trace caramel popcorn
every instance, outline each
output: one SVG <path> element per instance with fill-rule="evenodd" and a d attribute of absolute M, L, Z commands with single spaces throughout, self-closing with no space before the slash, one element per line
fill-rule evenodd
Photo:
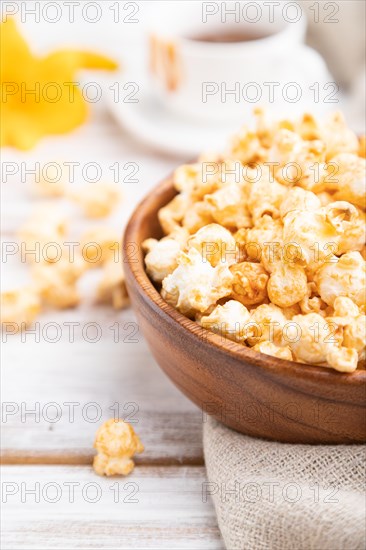
<path fill-rule="evenodd" d="M 18 237 L 21 243 L 25 243 L 27 251 L 34 251 L 35 254 L 28 253 L 26 257 L 33 261 L 47 260 L 51 255 L 48 250 L 48 245 L 56 244 L 58 247 L 62 247 L 65 238 L 67 233 L 67 221 L 64 215 L 52 204 L 44 204 L 36 209 L 29 220 L 25 224 L 21 226 L 18 232 Z"/>
<path fill-rule="evenodd" d="M 125 279 L 121 262 L 117 262 L 113 259 L 110 259 L 105 265 L 103 271 L 103 276 L 99 284 L 97 292 L 97 302 L 111 304 L 116 309 L 122 309 L 129 306 L 129 299 L 125 283 Z"/>
<path fill-rule="evenodd" d="M 236 263 L 236 241 L 232 234 L 227 229 L 216 223 L 207 225 L 197 231 L 194 235 L 190 237 L 187 243 L 187 247 L 197 249 L 205 260 L 210 262 L 210 264 L 214 267 L 221 263 L 226 263 L 230 265 Z"/>
<path fill-rule="evenodd" d="M 14 331 L 18 331 L 31 324 L 40 312 L 41 310 L 41 302 L 38 293 L 31 287 L 24 287 L 15 290 L 7 291 L 1 293 L 1 322 L 3 325 L 7 324 L 11 324 Z"/>
<path fill-rule="evenodd" d="M 76 284 L 78 280 L 85 270 L 85 265 L 81 258 L 76 256 L 72 262 L 65 258 L 62 258 L 58 261 L 54 263 L 43 262 L 32 265 L 31 273 L 34 283 L 41 297 L 45 303 L 58 309 L 64 309 L 76 307 L 80 302 L 80 296 Z"/>
<path fill-rule="evenodd" d="M 197 312 L 205 312 L 211 305 L 216 304 L 218 300 L 229 295 L 231 291 L 232 281 L 233 277 L 229 269 L 228 265 L 225 264 L 214 267 L 207 261 L 202 256 L 195 248 L 191 248 L 188 253 L 180 252 L 177 259 L 178 267 L 162 281 L 162 295 L 165 300 L 176 308 L 181 312 L 189 316 Z"/>
<path fill-rule="evenodd" d="M 109 215 L 121 199 L 121 191 L 117 184 L 94 182 L 96 183 L 91 183 L 79 189 L 74 190 L 69 193 L 69 197 L 81 207 L 85 215 L 90 218 L 96 218 L 105 217 Z"/>
<path fill-rule="evenodd" d="M 160 210 L 159 218 L 164 234 L 162 240 L 150 239 L 144 242 L 146 270 L 151 279 L 161 286 L 161 295 L 171 305 L 204 327 L 259 352 L 281 358 L 351 373 L 365 357 L 365 282 L 365 235 L 366 207 L 364 138 L 359 139 L 347 126 L 341 113 L 335 113 L 323 122 L 306 113 L 298 120 L 269 121 L 261 109 L 255 109 L 255 127 L 245 127 L 233 138 L 229 147 L 222 155 L 209 155 L 192 164 L 181 165 L 174 173 L 174 186 L 178 193 L 171 202 Z"/>
<path fill-rule="evenodd" d="M 88 267 L 98 267 L 106 262 L 111 258 L 115 258 L 118 259 L 120 255 L 120 243 L 121 237 L 120 233 L 112 228 L 104 226 L 96 226 L 85 232 L 80 238 L 81 251 L 84 261 L 87 263 Z"/>
<path fill-rule="evenodd" d="M 212 330 L 228 338 L 238 342 L 245 340 L 245 327 L 251 317 L 246 307 L 239 302 L 234 300 L 230 300 L 223 305 L 218 305 L 209 315 L 201 317 L 199 322 L 204 327 Z"/>
<path fill-rule="evenodd" d="M 281 347 L 276 345 L 269 341 L 262 341 L 255 345 L 252 349 L 271 356 L 291 361 L 293 360 L 293 356 L 291 350 L 289 346 L 285 346 Z"/>
<path fill-rule="evenodd" d="M 132 428 L 132 426 L 120 419 L 110 419 L 102 424 L 96 434 L 94 446 L 98 452 L 93 461 L 93 468 L 98 475 L 104 475 L 108 476 L 117 475 L 128 475 L 133 470 L 135 465 L 132 457 L 137 453 L 142 453 L 144 448 L 139 438 Z"/>
<path fill-rule="evenodd" d="M 251 306 L 262 303 L 266 300 L 268 296 L 267 291 L 268 275 L 262 264 L 251 262 L 242 262 L 231 266 L 230 270 L 234 277 L 232 287 L 232 291 L 231 296 L 236 300 L 247 306 Z"/>
<path fill-rule="evenodd" d="M 66 189 L 66 185 L 65 181 L 59 173 L 59 164 L 55 163 L 49 163 L 45 171 L 45 166 L 42 170 L 41 176 L 35 179 L 33 185 L 33 189 L 36 195 L 44 197 L 55 198 L 62 197 L 65 193 Z"/>

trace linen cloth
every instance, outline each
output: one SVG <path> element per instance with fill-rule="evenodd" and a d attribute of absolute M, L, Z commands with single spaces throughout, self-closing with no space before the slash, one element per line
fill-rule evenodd
<path fill-rule="evenodd" d="M 227 549 L 236 550 L 362 550 L 366 547 L 365 524 L 365 462 L 366 454 L 364 445 L 314 445 L 288 444 L 272 442 L 241 435 L 209 417 L 204 424 L 203 436 L 204 450 L 208 481 L 201 489 L 204 502 L 212 496 L 221 532 Z"/>

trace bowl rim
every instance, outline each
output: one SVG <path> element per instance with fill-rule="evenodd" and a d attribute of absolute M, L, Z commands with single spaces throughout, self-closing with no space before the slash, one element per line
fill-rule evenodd
<path fill-rule="evenodd" d="M 260 353 L 214 332 L 203 328 L 199 324 L 185 316 L 164 300 L 146 273 L 143 254 L 140 245 L 137 241 L 138 232 L 141 225 L 152 204 L 158 202 L 159 196 L 170 191 L 174 192 L 173 181 L 173 172 L 154 186 L 142 200 L 136 206 L 126 226 L 123 237 L 123 265 L 129 269 L 135 283 L 136 288 L 143 299 L 152 307 L 158 307 L 161 314 L 170 318 L 183 330 L 189 332 L 191 336 L 210 346 L 228 354 L 239 362 L 244 361 L 256 367 L 260 367 L 269 373 L 279 373 L 289 375 L 294 378 L 300 378 L 306 380 L 327 379 L 327 383 L 350 385 L 366 385 L 366 370 L 362 369 L 349 373 L 343 373 L 330 368 L 291 361 Z M 128 251 L 129 244 L 138 246 L 138 255 L 131 256 Z M 202 336 L 204 330 L 204 340 Z"/>

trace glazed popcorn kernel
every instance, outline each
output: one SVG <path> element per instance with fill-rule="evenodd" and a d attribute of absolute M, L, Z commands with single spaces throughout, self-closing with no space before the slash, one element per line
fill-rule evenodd
<path fill-rule="evenodd" d="M 120 245 L 121 235 L 119 232 L 112 228 L 101 225 L 102 226 L 96 226 L 91 228 L 81 235 L 80 241 L 82 256 L 88 267 L 98 267 L 106 262 L 111 258 L 116 258 L 116 262 L 118 260 L 120 252 Z"/>
<path fill-rule="evenodd" d="M 144 447 L 131 425 L 121 420 L 110 419 L 102 424 L 96 434 L 94 446 L 98 452 L 93 461 L 93 468 L 98 475 L 104 475 L 108 476 L 117 475 L 127 475 L 133 470 L 135 465 L 132 457 L 137 453 L 143 453 Z"/>
<path fill-rule="evenodd" d="M 188 253 L 180 252 L 177 259 L 178 267 L 162 281 L 162 295 L 165 300 L 184 314 L 191 315 L 197 312 L 205 312 L 211 305 L 216 304 L 218 300 L 229 295 L 231 291 L 232 281 L 233 277 L 229 269 L 228 265 L 219 265 L 214 267 L 207 261 L 202 256 L 195 248 L 191 248 Z"/>
<path fill-rule="evenodd" d="M 234 300 L 230 300 L 223 305 L 218 305 L 209 315 L 201 317 L 199 322 L 203 327 L 211 330 L 232 340 L 239 342 L 245 340 L 245 327 L 251 317 L 246 307 L 239 302 Z"/>
<path fill-rule="evenodd" d="M 125 282 L 125 278 L 121 263 L 122 262 L 117 262 L 113 259 L 110 259 L 104 266 L 103 271 L 103 275 L 97 290 L 97 300 L 98 302 L 112 305 L 114 309 L 123 309 L 129 306 L 130 303 Z"/>
<path fill-rule="evenodd" d="M 255 345 L 252 349 L 271 356 L 291 361 L 293 360 L 293 356 L 291 350 L 288 346 L 277 346 L 269 341 L 262 341 Z"/>
<path fill-rule="evenodd" d="M 353 372 L 365 357 L 365 316 L 366 302 L 365 285 L 366 233 L 365 138 L 359 138 L 347 125 L 341 113 L 334 113 L 323 122 L 306 113 L 298 120 L 269 121 L 262 109 L 256 109 L 254 125 L 242 128 L 233 138 L 227 150 L 220 154 L 203 156 L 195 163 L 178 167 L 172 180 L 178 194 L 158 212 L 164 236 L 161 240 L 149 239 L 144 243 L 146 271 L 155 284 L 160 285 L 161 296 L 172 306 L 204 327 L 261 353 L 312 365 L 332 368 L 341 372 Z M 249 315 L 244 332 L 237 329 Z"/>
<path fill-rule="evenodd" d="M 11 324 L 13 329 L 17 331 L 24 327 L 24 328 L 32 323 L 41 311 L 41 302 L 38 294 L 32 287 L 25 287 L 1 293 L 1 321 L 2 325 Z"/>
<path fill-rule="evenodd" d="M 121 200 L 121 192 L 119 186 L 116 184 L 96 182 L 95 183 L 91 183 L 79 189 L 76 189 L 69 193 L 69 198 L 79 205 L 83 211 L 85 216 L 91 218 L 107 217 Z"/>
<path fill-rule="evenodd" d="M 80 296 L 76 284 L 78 280 L 83 273 L 85 264 L 80 258 L 76 257 L 74 262 L 70 262 L 66 258 L 52 264 L 44 262 L 32 265 L 31 274 L 32 278 L 42 300 L 47 304 L 58 309 L 75 308 L 80 302 Z"/>
<path fill-rule="evenodd" d="M 235 263 L 237 255 L 236 242 L 231 232 L 220 225 L 216 223 L 207 225 L 200 229 L 192 236 L 188 239 L 187 246 L 188 249 L 193 248 L 197 249 L 205 260 L 210 262 L 210 264 L 214 267 L 221 263 L 226 263 L 230 265 Z"/>
<path fill-rule="evenodd" d="M 267 287 L 268 295 L 269 298 L 272 303 L 283 308 L 292 306 L 301 301 L 306 296 L 308 291 L 307 282 L 307 277 L 304 268 L 295 264 L 283 264 L 277 263 L 270 276 Z"/>
<path fill-rule="evenodd" d="M 314 279 L 320 296 L 328 305 L 333 306 L 335 299 L 339 296 L 344 296 L 353 300 L 356 305 L 361 306 L 365 304 L 366 270 L 366 264 L 359 252 L 350 252 L 343 255 L 334 262 L 323 264 L 316 273 Z"/>
<path fill-rule="evenodd" d="M 31 252 L 26 255 L 26 259 L 33 262 L 47 259 L 52 257 L 51 245 L 63 246 L 62 245 L 67 233 L 67 221 L 63 213 L 52 204 L 44 204 L 35 210 L 30 218 L 20 228 L 18 232 L 18 238 L 20 242 L 26 246 L 26 250 Z M 34 254 L 30 253 L 39 250 Z"/>
<path fill-rule="evenodd" d="M 246 306 L 251 306 L 262 303 L 268 298 L 267 285 L 269 277 L 265 269 L 261 264 L 252 262 L 242 262 L 231 266 L 230 270 L 234 277 L 232 287 L 231 297 L 240 302 Z"/>

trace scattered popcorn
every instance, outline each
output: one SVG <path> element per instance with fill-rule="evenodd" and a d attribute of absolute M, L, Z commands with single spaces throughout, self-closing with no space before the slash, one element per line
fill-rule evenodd
<path fill-rule="evenodd" d="M 81 207 L 85 215 L 90 218 L 96 218 L 105 217 L 109 215 L 119 202 L 121 198 L 121 192 L 119 187 L 117 184 L 96 182 L 95 183 L 91 183 L 79 189 L 74 190 L 69 193 L 69 197 Z"/>
<path fill-rule="evenodd" d="M 108 476 L 117 475 L 128 475 L 133 470 L 135 465 L 132 457 L 137 453 L 143 453 L 144 447 L 131 425 L 121 420 L 110 419 L 101 425 L 96 434 L 94 446 L 98 452 L 93 461 L 93 468 L 98 475 L 104 475 Z"/>
<path fill-rule="evenodd" d="M 67 259 L 62 259 L 54 263 L 49 263 L 43 262 L 32 265 L 31 273 L 34 283 L 41 297 L 45 303 L 58 309 L 64 309 L 76 307 L 80 302 L 80 296 L 76 286 L 78 280 L 85 270 L 85 264 L 79 256 L 75 256 L 73 263 Z"/>
<path fill-rule="evenodd" d="M 32 287 L 24 287 L 16 290 L 1 292 L 1 321 L 2 325 L 11 324 L 15 332 L 27 327 L 33 322 L 41 310 L 41 302 L 38 294 Z"/>
<path fill-rule="evenodd" d="M 80 242 L 83 258 L 89 267 L 98 267 L 106 262 L 111 258 L 115 258 L 117 262 L 120 257 L 120 248 L 121 234 L 112 228 L 101 225 L 94 227 L 85 232 L 80 238 Z"/>
<path fill-rule="evenodd" d="M 121 261 L 117 262 L 113 259 L 110 259 L 105 265 L 103 271 L 103 277 L 99 285 L 97 292 L 97 298 L 100 303 L 104 303 L 111 304 L 116 309 L 122 309 L 129 306 L 129 298 L 127 292 L 123 270 Z"/>
<path fill-rule="evenodd" d="M 42 169 L 40 177 L 34 179 L 33 187 L 35 194 L 43 197 L 56 198 L 62 197 L 65 194 L 66 188 L 65 180 L 62 177 L 62 171 L 59 163 L 55 162 L 51 163 L 47 163 Z"/>
<path fill-rule="evenodd" d="M 323 122 L 306 113 L 298 120 L 268 121 L 262 109 L 255 109 L 255 128 L 245 127 L 234 137 L 228 150 L 221 155 L 202 156 L 196 163 L 179 167 L 174 174 L 174 186 L 178 193 L 171 202 L 160 210 L 158 217 L 165 236 L 159 241 L 151 238 L 144 242 L 146 270 L 151 279 L 161 286 L 161 295 L 171 305 L 204 327 L 262 353 L 313 365 L 327 366 L 341 372 L 354 372 L 359 361 L 365 358 L 365 282 L 366 236 L 365 138 L 359 138 L 347 126 L 341 113 L 335 113 Z M 245 331 L 237 330 L 245 322 Z"/>
<path fill-rule="evenodd" d="M 67 232 L 67 222 L 65 216 L 52 204 L 44 204 L 36 209 L 29 220 L 18 230 L 18 237 L 21 245 L 24 245 L 27 252 L 26 258 L 33 262 L 46 261 L 52 261 L 52 258 L 63 245 Z"/>

